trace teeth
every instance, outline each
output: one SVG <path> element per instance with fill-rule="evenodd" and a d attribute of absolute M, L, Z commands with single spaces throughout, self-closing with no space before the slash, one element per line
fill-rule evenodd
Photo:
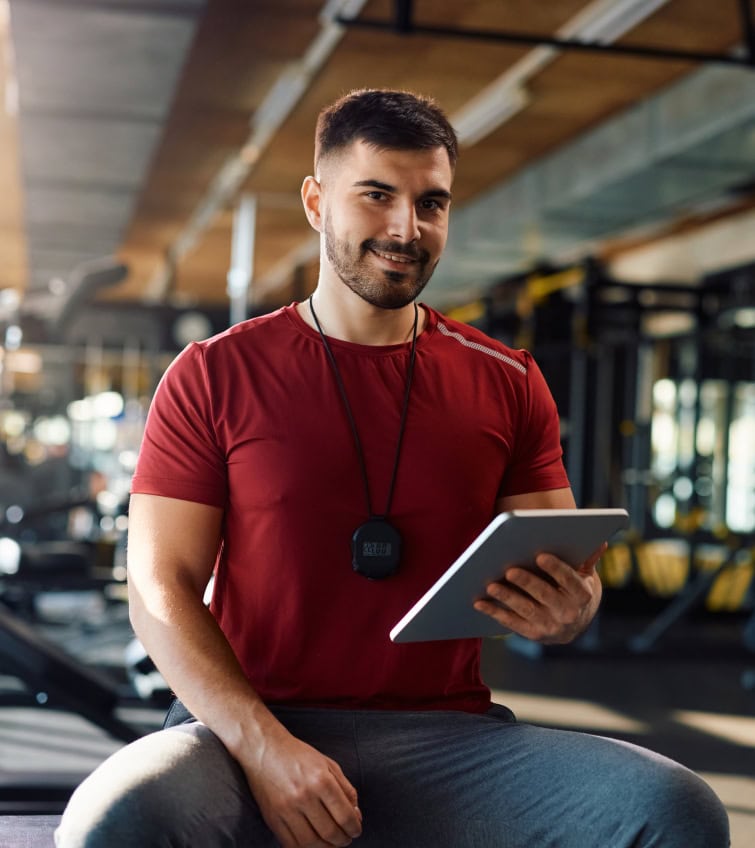
<path fill-rule="evenodd" d="M 401 263 L 411 263 L 413 260 L 409 258 L 402 256 L 392 254 L 379 251 L 375 251 L 378 255 L 389 260 Z"/>

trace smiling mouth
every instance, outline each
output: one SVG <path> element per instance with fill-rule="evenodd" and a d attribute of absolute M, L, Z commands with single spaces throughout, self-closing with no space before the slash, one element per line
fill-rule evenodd
<path fill-rule="evenodd" d="M 405 264 L 411 264 L 418 261 L 414 258 L 403 255 L 381 251 L 373 248 L 372 252 L 379 257 L 398 263 Z"/>

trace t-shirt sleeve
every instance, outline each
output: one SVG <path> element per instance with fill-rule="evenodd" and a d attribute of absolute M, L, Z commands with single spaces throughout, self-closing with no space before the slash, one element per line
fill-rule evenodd
<path fill-rule="evenodd" d="M 193 342 L 174 360 L 161 379 L 151 404 L 131 488 L 132 493 L 151 494 L 223 507 L 227 496 L 227 479 L 224 453 L 216 437 L 212 407 L 212 401 L 203 347 Z"/>
<path fill-rule="evenodd" d="M 527 367 L 526 390 L 518 417 L 517 438 L 511 462 L 505 473 L 499 493 L 499 497 L 563 488 L 570 486 L 563 462 L 563 452 L 560 440 L 560 424 L 556 404 L 541 372 L 531 355 L 527 354 Z"/>

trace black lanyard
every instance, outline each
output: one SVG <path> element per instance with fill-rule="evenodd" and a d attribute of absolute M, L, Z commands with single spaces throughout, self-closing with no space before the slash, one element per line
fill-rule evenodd
<path fill-rule="evenodd" d="M 379 579 L 390 576 L 398 569 L 400 560 L 401 538 L 397 530 L 388 522 L 387 518 L 392 502 L 406 422 L 416 355 L 416 344 L 418 324 L 418 306 L 414 303 L 414 318 L 411 350 L 398 437 L 388 495 L 383 513 L 376 515 L 373 511 L 365 459 L 356 424 L 341 375 L 334 356 L 314 309 L 312 295 L 309 299 L 310 310 L 328 357 L 350 425 L 359 462 L 369 520 L 357 528 L 352 537 L 352 564 L 355 571 L 371 579 Z"/>

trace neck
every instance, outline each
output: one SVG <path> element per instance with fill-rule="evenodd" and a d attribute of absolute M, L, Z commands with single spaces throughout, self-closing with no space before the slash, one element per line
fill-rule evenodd
<path fill-rule="evenodd" d="M 384 346 L 411 341 L 415 317 L 415 308 L 413 302 L 399 309 L 385 309 L 373 306 L 349 291 L 350 298 L 333 298 L 319 285 L 312 296 L 314 308 L 323 331 L 328 337 L 353 343 L 372 346 Z M 300 316 L 311 328 L 317 330 L 307 301 L 298 304 L 297 310 Z M 424 326 L 425 316 L 424 310 L 420 309 L 418 317 L 418 335 Z"/>

